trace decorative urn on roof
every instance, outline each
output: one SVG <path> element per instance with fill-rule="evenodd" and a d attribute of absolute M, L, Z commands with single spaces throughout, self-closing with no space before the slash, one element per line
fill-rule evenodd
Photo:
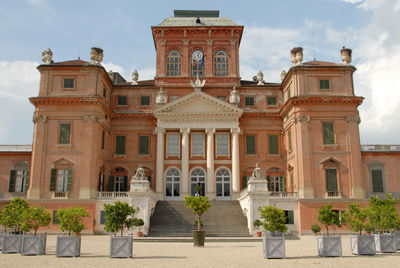
<path fill-rule="evenodd" d="M 342 62 L 344 65 L 349 65 L 351 63 L 352 59 L 352 50 L 348 48 L 345 48 L 343 45 L 343 47 L 340 52 L 341 52 L 341 56 Z"/>
<path fill-rule="evenodd" d="M 237 106 L 240 102 L 240 97 L 237 91 L 236 92 L 236 87 L 234 86 L 232 91 L 230 92 L 229 101 L 231 104 Z"/>
<path fill-rule="evenodd" d="M 132 80 L 131 84 L 134 85 L 138 85 L 138 83 L 139 75 L 137 70 L 134 70 L 132 73 Z"/>
<path fill-rule="evenodd" d="M 261 69 L 256 75 L 257 81 L 257 85 L 264 85 L 263 78 L 263 72 L 262 74 Z"/>
<path fill-rule="evenodd" d="M 281 80 L 282 82 L 285 78 L 287 74 L 285 70 L 282 70 L 281 74 L 280 75 Z"/>
<path fill-rule="evenodd" d="M 46 49 L 42 52 L 42 60 L 44 64 L 49 64 L 51 63 L 53 54 L 50 48 Z"/>
<path fill-rule="evenodd" d="M 101 65 L 101 63 L 103 59 L 103 49 L 96 47 L 92 47 L 91 49 L 90 56 L 91 60 L 91 64 L 96 65 Z"/>
<path fill-rule="evenodd" d="M 291 50 L 291 58 L 293 65 L 300 65 L 302 64 L 303 56 L 303 48 L 301 47 L 296 47 Z"/>
<path fill-rule="evenodd" d="M 156 104 L 159 105 L 165 105 L 167 101 L 167 97 L 161 86 L 159 90 L 157 91 L 156 100 Z"/>

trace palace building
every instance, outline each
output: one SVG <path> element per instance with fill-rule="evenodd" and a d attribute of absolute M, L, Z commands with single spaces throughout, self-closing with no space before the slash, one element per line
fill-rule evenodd
<path fill-rule="evenodd" d="M 151 219 L 158 202 L 182 201 L 185 195 L 205 195 L 216 204 L 230 201 L 239 203 L 248 223 L 249 235 L 254 232 L 252 223 L 258 216 L 258 207 L 269 204 L 285 209 L 289 229 L 296 234 L 310 233 L 310 226 L 316 222 L 319 207 L 329 203 L 340 213 L 350 201 L 367 204 L 370 196 L 390 193 L 400 198 L 400 145 L 360 145 L 358 106 L 362 104 L 364 98 L 356 95 L 353 83 L 353 74 L 357 69 L 351 65 L 351 50 L 343 47 L 336 63 L 317 61 L 303 62 L 303 48 L 294 48 L 291 53 L 292 68 L 281 73 L 281 83 L 265 82 L 261 72 L 257 73 L 252 81 L 241 80 L 239 64 L 239 49 L 244 28 L 227 18 L 219 17 L 219 11 L 188 11 L 176 10 L 173 15 L 151 29 L 156 51 L 156 74 L 153 80 L 140 81 L 137 71 L 132 72 L 132 81 L 127 81 L 118 73 L 106 70 L 102 67 L 103 49 L 91 48 L 90 61 L 76 60 L 53 62 L 51 49 L 45 50 L 42 55 L 43 63 L 37 67 L 41 77 L 37 96 L 29 98 L 34 108 L 34 136 L 32 145 L 0 145 L 0 203 L 5 204 L 15 197 L 24 197 L 31 203 L 45 206 L 55 215 L 55 210 L 79 204 L 87 208 L 91 216 L 85 221 L 88 233 L 103 233 L 104 216 L 103 204 L 119 200 L 127 200 L 132 203 L 146 221 L 145 234 L 154 223 Z M 132 179 L 140 167 L 149 185 L 137 188 Z M 58 230 L 57 220 L 54 215 L 50 230 Z"/>

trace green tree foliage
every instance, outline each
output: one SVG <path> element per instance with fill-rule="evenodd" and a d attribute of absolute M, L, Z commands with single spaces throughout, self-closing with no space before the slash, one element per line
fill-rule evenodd
<path fill-rule="evenodd" d="M 70 207 L 66 209 L 61 209 L 57 211 L 57 218 L 59 219 L 60 223 L 60 230 L 63 231 L 68 231 L 68 235 L 71 235 L 71 231 L 73 233 L 78 233 L 82 231 L 86 226 L 83 223 L 84 218 L 90 216 L 86 208 L 82 207 L 78 205 L 77 207 Z"/>
<path fill-rule="evenodd" d="M 143 226 L 144 224 L 144 223 L 143 219 L 139 218 L 137 218 L 133 221 L 135 222 L 133 223 L 135 227 L 138 227 L 138 231 L 140 232 L 140 226 Z"/>
<path fill-rule="evenodd" d="M 358 203 L 352 203 L 347 205 L 348 209 L 349 210 L 342 214 L 342 217 L 349 226 L 352 231 L 357 232 L 361 235 L 363 230 L 365 230 L 368 224 L 367 220 L 368 218 L 368 210 L 367 208 L 363 209 L 360 208 L 360 204 Z"/>
<path fill-rule="evenodd" d="M 287 228 L 285 224 L 286 220 L 285 212 L 281 209 L 276 208 L 272 206 L 264 206 L 259 209 L 260 214 L 260 218 L 263 219 L 263 225 L 264 229 L 273 233 L 273 232 L 277 231 L 283 233 L 287 230 Z"/>
<path fill-rule="evenodd" d="M 259 219 L 257 219 L 253 221 L 253 226 L 258 230 L 260 226 L 264 225 L 263 224 L 261 220 Z"/>
<path fill-rule="evenodd" d="M 321 231 L 321 227 L 317 224 L 313 224 L 311 227 L 312 232 L 315 233 L 315 234 L 320 232 Z"/>
<path fill-rule="evenodd" d="M 330 204 L 325 205 L 327 206 L 322 206 L 319 210 L 318 221 L 323 225 L 324 225 L 327 231 L 327 235 L 329 235 L 328 225 L 335 225 L 339 227 L 341 227 L 341 224 L 339 220 L 338 214 L 334 211 L 332 211 L 332 205 Z"/>
<path fill-rule="evenodd" d="M 108 232 L 111 232 L 115 234 L 120 231 L 123 237 L 123 230 L 131 228 L 134 224 L 136 219 L 133 217 L 136 211 L 133 207 L 129 206 L 129 204 L 120 202 L 121 201 L 117 201 L 113 204 L 104 204 L 105 214 L 105 225 L 104 229 Z"/>
<path fill-rule="evenodd" d="M 200 218 L 202 214 L 206 212 L 211 206 L 210 201 L 209 203 L 208 197 L 198 196 L 186 196 L 184 197 L 185 201 L 185 204 L 184 204 L 187 209 L 192 209 L 192 213 L 196 215 L 197 226 L 197 230 L 200 231 L 201 229 L 201 222 Z"/>
<path fill-rule="evenodd" d="M 29 205 L 27 201 L 23 199 L 19 198 L 14 198 L 9 204 L 3 207 L 2 216 L 2 223 L 5 227 L 6 228 L 14 228 L 15 232 L 17 233 L 21 231 L 21 225 L 23 224 L 24 220 L 25 211 L 29 209 Z"/>
<path fill-rule="evenodd" d="M 21 228 L 23 232 L 27 232 L 33 229 L 36 236 L 37 231 L 40 227 L 44 227 L 49 225 L 51 220 L 51 216 L 50 212 L 46 209 L 45 208 L 38 206 L 34 206 L 36 207 L 30 207 L 25 211 L 24 212 L 24 220 L 22 226 L 21 224 Z"/>
<path fill-rule="evenodd" d="M 369 206 L 368 208 L 370 221 L 374 231 L 378 232 L 389 231 L 395 228 L 397 218 L 399 217 L 398 213 L 396 209 L 396 204 L 397 200 L 390 195 L 392 194 L 387 194 L 385 199 L 381 199 L 377 197 L 373 196 L 371 197 Z"/>

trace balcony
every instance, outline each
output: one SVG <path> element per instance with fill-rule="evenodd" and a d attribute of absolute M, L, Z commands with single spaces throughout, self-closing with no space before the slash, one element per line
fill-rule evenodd
<path fill-rule="evenodd" d="M 117 199 L 126 198 L 128 197 L 127 192 L 97 192 L 96 197 L 98 199 Z"/>
<path fill-rule="evenodd" d="M 325 198 L 341 198 L 341 192 L 339 191 L 326 191 L 325 194 Z"/>
<path fill-rule="evenodd" d="M 269 197 L 272 198 L 276 198 L 293 199 L 297 199 L 298 197 L 298 193 L 296 192 L 269 192 Z"/>
<path fill-rule="evenodd" d="M 54 199 L 68 199 L 68 192 L 52 192 L 51 198 Z"/>

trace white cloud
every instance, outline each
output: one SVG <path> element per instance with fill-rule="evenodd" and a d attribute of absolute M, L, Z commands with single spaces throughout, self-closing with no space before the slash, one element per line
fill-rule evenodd
<path fill-rule="evenodd" d="M 113 72 L 117 72 L 124 77 L 127 81 L 131 81 L 131 76 L 132 72 L 136 69 L 138 71 L 139 75 L 139 80 L 147 80 L 154 79 L 155 75 L 156 72 L 154 68 L 149 68 L 151 67 L 145 68 L 138 68 L 134 66 L 134 67 L 128 69 L 124 69 L 124 68 L 118 65 L 111 63 L 102 63 L 103 67 L 108 71 L 112 70 Z"/>

